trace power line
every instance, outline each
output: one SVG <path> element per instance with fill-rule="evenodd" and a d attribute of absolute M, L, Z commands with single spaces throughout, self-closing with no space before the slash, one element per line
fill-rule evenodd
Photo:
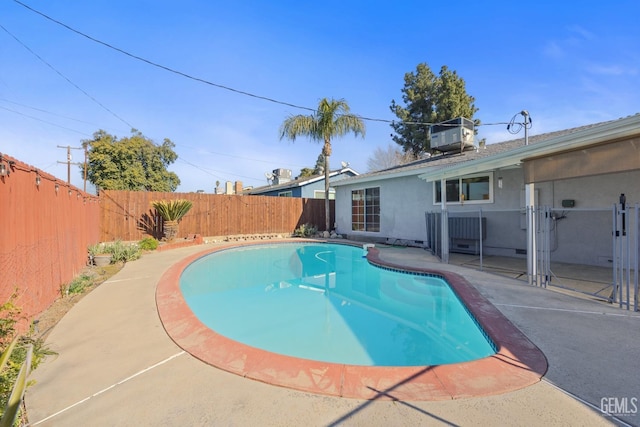
<path fill-rule="evenodd" d="M 17 3 L 31 11 L 67 29 L 92 41 L 119 52 L 123 54 L 153 66 L 190 79 L 196 81 L 209 85 L 244 95 L 295 108 L 311 111 L 315 111 L 314 109 L 258 95 L 219 84 L 211 82 L 206 80 L 169 67 L 149 60 L 128 52 L 122 49 L 88 35 L 65 24 L 17 0 L 13 1 Z"/>
<path fill-rule="evenodd" d="M 38 121 L 57 127 L 73 132 L 74 132 L 87 136 L 92 136 L 84 132 L 73 129 L 60 125 L 41 119 L 37 117 L 32 116 L 6 107 L 0 106 L 0 109 L 2 109 L 22 116 Z"/>
<path fill-rule="evenodd" d="M 274 164 L 272 160 L 257 159 L 246 157 L 223 153 L 212 151 L 207 150 L 203 150 L 182 144 L 176 144 L 183 148 L 187 148 L 202 153 L 211 155 L 222 156 L 233 158 L 237 158 L 237 159 L 250 161 L 270 164 Z M 288 164 L 297 167 L 305 167 L 305 165 Z"/>
<path fill-rule="evenodd" d="M 67 81 L 70 84 L 94 102 L 112 115 L 116 118 L 124 123 L 129 126 L 130 129 L 135 127 L 119 116 L 81 88 L 58 70 L 46 61 L 3 26 L 0 23 L 0 28 L 1 28 L 27 50 L 52 70 Z"/>
<path fill-rule="evenodd" d="M 58 117 L 69 120 L 94 126 L 100 126 L 100 125 L 71 117 L 56 113 L 48 110 L 19 103 L 5 98 L 0 98 L 0 101 L 5 102 L 22 107 L 41 112 Z"/>
<path fill-rule="evenodd" d="M 73 32 L 94 42 L 125 55 L 158 68 L 201 83 L 243 95 L 263 100 L 274 103 L 308 111 L 315 112 L 314 108 L 307 107 L 287 102 L 237 89 L 227 86 L 209 81 L 152 61 L 129 52 L 93 37 L 49 16 L 29 6 L 18 0 L 13 0 L 14 2 L 39 15 L 50 21 L 55 23 Z M 359 118 L 366 121 L 371 121 L 387 123 L 391 124 L 397 122 L 393 120 L 367 117 L 358 115 Z M 429 126 L 439 123 L 404 121 L 400 122 L 404 124 Z M 500 125 L 509 124 L 500 122 L 501 123 L 481 123 L 476 126 Z"/>

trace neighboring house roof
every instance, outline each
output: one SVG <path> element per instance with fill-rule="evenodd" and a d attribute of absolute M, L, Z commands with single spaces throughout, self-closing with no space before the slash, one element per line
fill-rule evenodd
<path fill-rule="evenodd" d="M 286 182 L 278 184 L 258 187 L 242 192 L 248 195 L 254 195 L 289 189 L 297 187 L 302 187 L 318 181 L 324 181 L 326 175 L 323 174 L 319 175 L 315 175 L 296 179 Z M 329 175 L 330 179 L 333 177 L 344 174 L 355 176 L 359 175 L 356 171 L 348 167 L 339 170 L 331 171 Z M 332 187 L 335 183 L 331 183 Z"/>
<path fill-rule="evenodd" d="M 482 148 L 478 147 L 474 150 L 436 155 L 396 167 L 364 174 L 336 182 L 334 186 L 349 185 L 390 178 L 419 175 L 420 178 L 430 181 L 462 176 L 485 171 L 515 166 L 528 158 L 574 149 L 614 139 L 628 137 L 640 134 L 640 113 L 625 118 L 558 131 L 529 136 L 527 146 L 524 138 L 486 145 Z"/>

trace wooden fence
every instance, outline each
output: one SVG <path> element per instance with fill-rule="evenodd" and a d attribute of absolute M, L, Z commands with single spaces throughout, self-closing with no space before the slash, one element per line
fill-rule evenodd
<path fill-rule="evenodd" d="M 100 241 L 111 241 L 115 240 L 136 241 L 146 236 L 152 236 L 158 239 L 162 238 L 162 221 L 151 206 L 151 201 L 158 200 L 186 199 L 193 202 L 193 206 L 180 223 L 180 237 L 195 234 L 206 236 L 220 236 L 283 233 L 291 233 L 302 224 L 313 224 L 323 231 L 325 222 L 324 200 L 282 197 L 235 195 L 223 195 L 196 193 L 142 192 L 117 191 L 104 191 L 100 194 L 101 218 Z M 335 202 L 331 200 L 331 225 L 335 220 Z"/>
<path fill-rule="evenodd" d="M 0 304 L 7 302 L 15 291 L 14 304 L 21 309 L 22 320 L 18 326 L 19 331 L 28 329 L 28 322 L 45 309 L 56 299 L 61 296 L 61 284 L 68 284 L 87 264 L 87 246 L 98 241 L 99 202 L 97 198 L 49 174 L 9 156 L 0 154 L 0 165 L 4 166 L 0 179 L 0 206 Z"/>

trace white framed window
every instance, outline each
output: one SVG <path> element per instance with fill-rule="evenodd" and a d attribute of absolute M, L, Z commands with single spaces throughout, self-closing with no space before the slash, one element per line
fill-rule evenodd
<path fill-rule="evenodd" d="M 369 188 L 352 191 L 352 230 L 357 231 L 380 232 L 380 187 Z"/>
<path fill-rule="evenodd" d="M 314 190 L 314 198 L 317 199 L 324 199 L 325 197 L 325 191 L 323 190 Z M 329 199 L 331 200 L 335 200 L 335 190 L 331 188 L 330 187 L 329 194 Z"/>
<path fill-rule="evenodd" d="M 484 174 L 476 174 L 458 178 L 447 179 L 445 192 L 447 203 L 456 204 L 468 203 L 470 204 L 493 203 L 493 173 L 486 173 Z M 441 181 L 433 181 L 434 204 L 440 204 L 442 199 Z"/>
<path fill-rule="evenodd" d="M 280 197 L 293 197 L 292 191 L 282 191 L 284 192 L 279 192 L 278 195 Z"/>

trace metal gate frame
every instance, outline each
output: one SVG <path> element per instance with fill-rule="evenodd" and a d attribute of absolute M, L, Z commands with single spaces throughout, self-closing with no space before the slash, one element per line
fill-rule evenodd
<path fill-rule="evenodd" d="M 620 202 L 607 209 L 586 209 L 601 212 L 611 212 L 612 224 L 611 223 L 613 249 L 612 254 L 613 266 L 611 283 L 596 292 L 590 292 L 570 287 L 562 284 L 560 278 L 553 273 L 551 262 L 552 242 L 552 234 L 555 226 L 554 217 L 558 210 L 547 206 L 538 207 L 530 206 L 525 208 L 528 226 L 535 224 L 534 252 L 528 256 L 529 280 L 530 285 L 545 287 L 552 286 L 586 294 L 618 305 L 629 310 L 639 311 L 639 280 L 640 246 L 640 203 L 633 206 L 627 205 L 621 196 Z M 443 262 L 448 263 L 449 245 L 442 241 L 443 236 L 448 236 L 448 222 L 449 214 L 448 210 L 424 212 L 427 231 L 426 247 Z M 483 242 L 480 238 L 480 270 L 483 271 Z M 477 211 L 480 230 L 482 230 L 483 210 Z M 603 296 L 602 292 L 610 290 L 609 295 Z M 465 211 L 467 215 L 475 211 Z"/>
<path fill-rule="evenodd" d="M 639 311 L 638 295 L 639 281 L 638 272 L 640 253 L 640 205 L 636 203 L 634 207 L 627 206 L 622 195 L 619 203 L 613 205 L 611 209 L 612 219 L 612 241 L 613 278 L 612 283 L 594 293 L 564 286 L 553 272 L 551 266 L 551 234 L 553 230 L 553 218 L 554 210 L 548 206 L 528 208 L 527 215 L 534 215 L 536 219 L 536 257 L 533 271 L 532 284 L 545 288 L 550 285 L 586 294 L 613 303 L 617 303 L 619 307 Z M 599 293 L 611 288 L 610 296 L 604 297 Z M 633 302 L 631 298 L 631 289 L 633 289 Z M 557 281 L 552 284 L 552 277 Z"/>

